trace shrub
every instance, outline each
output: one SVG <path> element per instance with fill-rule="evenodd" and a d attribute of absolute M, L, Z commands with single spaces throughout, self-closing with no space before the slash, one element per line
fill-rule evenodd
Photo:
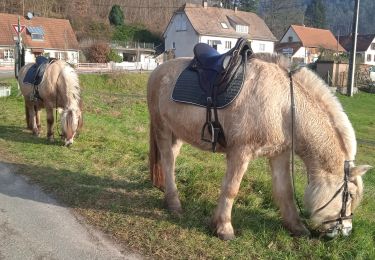
<path fill-rule="evenodd" d="M 94 44 L 88 49 L 87 54 L 87 58 L 89 62 L 98 63 L 105 63 L 109 61 L 108 54 L 109 56 L 110 50 L 108 44 L 104 43 L 98 43 Z"/>
<path fill-rule="evenodd" d="M 111 61 L 119 63 L 123 61 L 123 58 L 119 55 L 112 49 L 111 48 L 107 56 L 108 60 Z"/>

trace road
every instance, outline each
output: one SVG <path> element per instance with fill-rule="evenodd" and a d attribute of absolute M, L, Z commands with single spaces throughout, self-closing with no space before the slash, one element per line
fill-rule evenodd
<path fill-rule="evenodd" d="M 5 70 L 1 68 L 0 69 L 0 79 L 3 78 L 10 78 L 14 77 L 14 70 Z"/>
<path fill-rule="evenodd" d="M 89 259 L 142 259 L 137 255 L 128 253 L 121 249 L 100 232 L 85 224 L 82 219 L 75 215 L 68 209 L 58 204 L 58 202 L 46 194 L 36 185 L 29 184 L 25 178 L 14 174 L 14 165 L 0 162 L 0 260 L 27 259 L 78 259 L 82 260 Z"/>

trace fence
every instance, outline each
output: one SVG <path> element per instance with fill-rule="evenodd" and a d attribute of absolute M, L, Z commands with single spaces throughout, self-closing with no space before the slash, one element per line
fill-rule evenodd
<path fill-rule="evenodd" d="M 153 70 L 157 67 L 157 63 L 134 62 L 136 63 L 128 62 L 116 63 L 110 62 L 112 63 L 79 63 L 75 66 L 78 72 L 91 73 L 107 73 L 117 71 L 149 71 Z"/>
<path fill-rule="evenodd" d="M 0 67 L 14 67 L 14 61 L 0 61 Z"/>

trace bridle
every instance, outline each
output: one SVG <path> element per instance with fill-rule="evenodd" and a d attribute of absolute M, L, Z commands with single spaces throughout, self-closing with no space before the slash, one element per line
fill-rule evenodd
<path fill-rule="evenodd" d="M 336 229 L 340 229 L 339 230 L 343 228 L 342 224 L 344 219 L 345 220 L 354 218 L 352 213 L 348 216 L 346 216 L 347 203 L 348 203 L 349 196 L 351 196 L 348 190 L 349 177 L 350 171 L 350 161 L 346 160 L 344 164 L 344 181 L 340 188 L 337 190 L 330 200 L 321 207 L 314 212 L 314 214 L 322 210 L 328 206 L 340 193 L 342 190 L 342 205 L 339 217 L 335 219 L 329 220 L 322 222 L 322 225 L 334 222 L 336 222 L 336 225 L 330 228 L 328 231 Z"/>
<path fill-rule="evenodd" d="M 344 181 L 340 188 L 337 190 L 330 200 L 321 207 L 314 212 L 314 214 L 322 210 L 328 206 L 342 191 L 342 205 L 339 218 L 334 219 L 325 221 L 320 225 L 329 224 L 327 223 L 337 222 L 334 226 L 329 229 L 324 231 L 325 233 L 336 230 L 343 230 L 343 221 L 348 219 L 352 219 L 353 215 L 352 213 L 348 216 L 346 216 L 347 205 L 350 194 L 348 190 L 349 177 L 350 173 L 350 160 L 345 160 L 344 165 Z M 291 110 L 291 120 L 292 126 L 291 133 L 292 137 L 291 146 L 291 167 L 292 181 L 294 197 L 301 214 L 302 216 L 302 211 L 296 195 L 294 179 L 294 169 L 295 139 L 295 111 L 294 92 L 292 76 L 295 71 L 288 71 L 288 75 L 290 80 Z"/>

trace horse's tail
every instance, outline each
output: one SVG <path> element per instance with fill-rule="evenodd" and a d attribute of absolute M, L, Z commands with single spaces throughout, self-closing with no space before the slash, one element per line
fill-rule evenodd
<path fill-rule="evenodd" d="M 149 159 L 150 175 L 152 183 L 154 186 L 162 190 L 164 190 L 164 174 L 162 170 L 161 163 L 161 158 L 159 149 L 156 141 L 155 134 L 155 128 L 153 123 L 151 119 L 150 128 L 150 142 Z"/>

